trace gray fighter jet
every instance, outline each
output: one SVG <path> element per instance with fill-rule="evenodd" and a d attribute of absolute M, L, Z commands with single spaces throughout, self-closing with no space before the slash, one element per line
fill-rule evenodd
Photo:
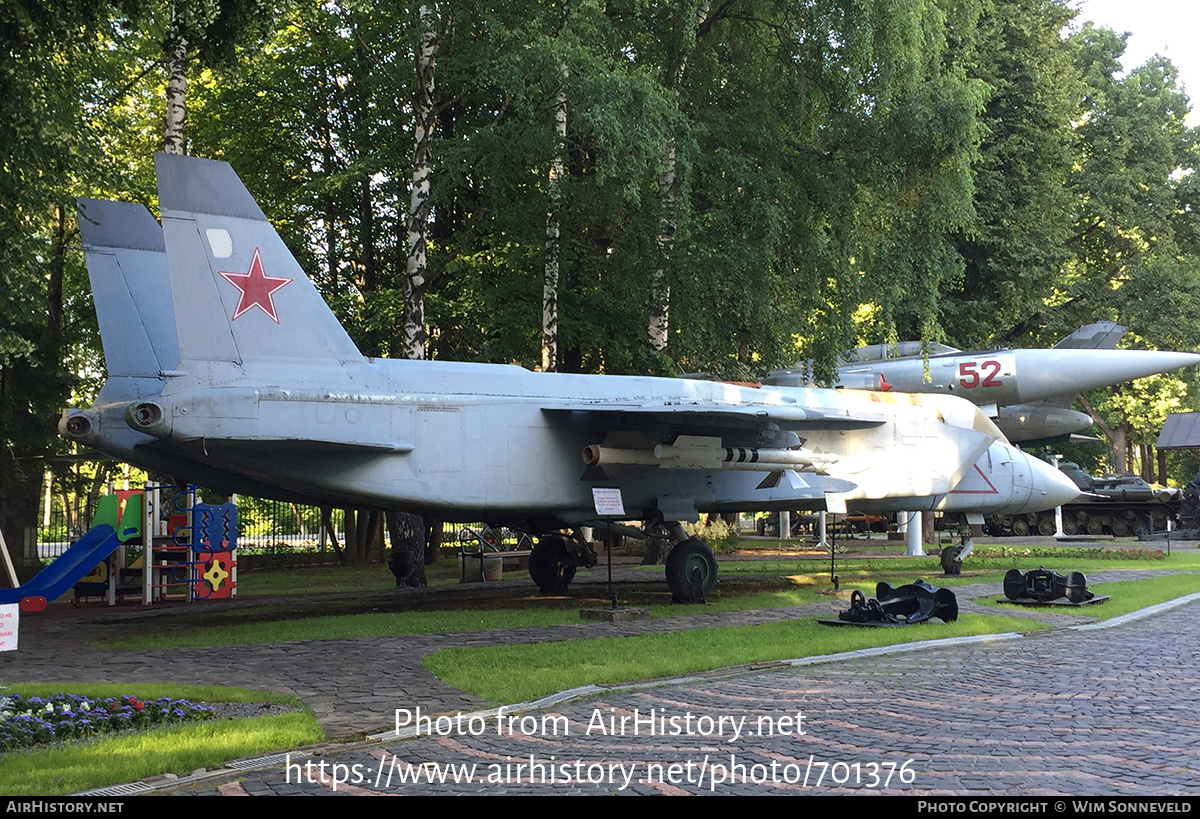
<path fill-rule="evenodd" d="M 81 224 L 110 377 L 92 408 L 65 411 L 59 429 L 66 437 L 147 469 L 238 491 L 332 505 L 401 509 L 446 520 L 506 523 L 539 535 L 530 574 L 562 580 L 595 559 L 579 530 L 610 518 L 666 524 L 676 542 L 667 579 L 680 597 L 692 590 L 694 572 L 709 589 L 717 572 L 712 553 L 678 524 L 706 512 L 782 509 L 936 510 L 977 513 L 1018 513 L 1051 508 L 1077 496 L 1077 487 L 1050 466 L 1011 447 L 994 424 L 973 405 L 954 396 L 792 388 L 767 389 L 682 379 L 534 373 L 515 366 L 364 358 L 231 168 L 226 163 L 160 154 L 157 158 L 162 231 L 140 206 L 80 200 Z M 596 488 L 620 490 L 624 513 L 597 507 Z"/>
<path fill-rule="evenodd" d="M 1082 327 L 1051 349 L 1013 349 L 967 353 L 941 344 L 929 344 L 924 351 L 921 342 L 871 345 L 848 352 L 836 370 L 837 386 L 854 389 L 961 395 L 979 406 L 999 427 L 1012 443 L 1048 443 L 1062 440 L 1091 426 L 1090 415 L 1069 409 L 1078 393 L 1200 364 L 1200 355 L 1180 352 L 1113 349 L 1125 329 L 1109 321 Z M 811 384 L 811 368 L 800 364 L 792 368 L 772 371 L 763 383 L 774 386 L 801 386 Z"/>

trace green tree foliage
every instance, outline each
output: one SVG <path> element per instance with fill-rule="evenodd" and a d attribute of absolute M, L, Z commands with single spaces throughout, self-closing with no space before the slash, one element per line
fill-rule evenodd
<path fill-rule="evenodd" d="M 1082 63 L 1089 86 L 1083 121 L 1079 127 L 1081 154 L 1070 184 L 1076 207 L 1073 234 L 1068 241 L 1073 257 L 1067 268 L 1058 313 L 1066 315 L 1103 315 L 1133 326 L 1154 346 L 1168 342 L 1190 347 L 1200 343 L 1193 321 L 1198 273 L 1191 253 L 1183 255 L 1174 231 L 1181 218 L 1177 180 L 1194 172 L 1195 132 L 1186 125 L 1187 98 L 1177 84 L 1175 68 L 1160 57 L 1132 70 L 1123 80 L 1115 76 L 1124 41 L 1109 31 L 1088 28 L 1080 34 Z"/>
<path fill-rule="evenodd" d="M 879 298 L 881 327 L 935 333 L 939 289 L 962 270 L 948 233 L 972 221 L 970 161 L 974 155 L 983 87 L 948 60 L 944 15 L 931 4 L 866 2 L 849 11 L 838 6 L 742 0 L 710 5 L 707 17 L 692 3 L 672 9 L 639 3 L 501 4 L 439 3 L 443 27 L 438 50 L 439 133 L 435 142 L 428 315 L 434 357 L 537 363 L 540 290 L 550 165 L 557 149 L 552 110 L 564 83 L 569 108 L 566 177 L 561 183 L 560 357 L 563 370 L 642 372 L 662 369 L 643 342 L 649 272 L 659 266 L 660 182 L 668 144 L 675 146 L 679 174 L 678 241 L 668 274 L 678 312 L 669 355 L 685 368 L 742 376 L 811 351 L 827 360 L 851 338 L 848 319 L 867 292 Z M 294 237 L 327 257 L 309 256 L 312 270 L 358 327 L 365 349 L 386 353 L 394 346 L 400 225 L 411 141 L 405 127 L 413 89 L 412 55 L 417 37 L 413 21 L 354 6 L 299 10 L 265 50 L 246 54 L 236 71 L 212 74 L 195 142 L 252 169 L 250 181 L 287 226 L 319 225 L 324 234 Z"/>
<path fill-rule="evenodd" d="M 946 295 L 942 312 L 947 340 L 966 349 L 1001 339 L 1012 342 L 1014 326 L 1023 331 L 1027 319 L 1040 313 L 1050 285 L 1071 254 L 1067 244 L 1072 231 L 1073 196 L 1066 184 L 1074 164 L 1079 139 L 1074 123 L 1080 118 L 1085 86 L 1075 58 L 1077 44 L 1072 40 L 1064 41 L 1060 33 L 1074 13 L 1060 0 L 987 0 L 976 27 L 953 28 L 954 46 L 968 75 L 987 84 L 988 92 L 980 120 L 984 135 L 973 171 L 976 218 L 957 238 L 957 249 L 964 261 L 964 275 Z"/>
<path fill-rule="evenodd" d="M 1118 78 L 1124 41 L 1112 32 L 1085 27 L 1079 36 L 1081 66 L 1088 85 L 1083 117 L 1078 129 L 1081 151 L 1069 185 L 1076 205 L 1069 247 L 1072 255 L 1055 284 L 1056 292 L 1047 302 L 1047 324 L 1070 325 L 1093 317 L 1114 319 L 1134 329 L 1137 346 L 1161 349 L 1195 349 L 1200 343 L 1200 330 L 1193 319 L 1200 304 L 1200 270 L 1190 198 L 1196 166 L 1196 131 L 1185 124 L 1189 106 L 1172 64 L 1158 57 Z M 1135 448 L 1152 445 L 1167 412 L 1198 407 L 1194 388 L 1188 401 L 1187 384 L 1196 380 L 1192 373 L 1143 380 L 1092 398 L 1091 411 L 1111 442 L 1113 467 L 1124 470 Z M 1151 465 L 1143 457 L 1143 475 L 1152 475 Z"/>
<path fill-rule="evenodd" d="M 15 3 L 0 8 L 0 200 L 5 204 L 0 209 L 0 524 L 9 543 L 21 544 L 24 527 L 34 526 L 46 456 L 59 447 L 55 429 L 59 409 L 81 377 L 98 376 L 94 323 L 82 260 L 68 253 L 67 246 L 78 241 L 72 197 L 101 185 L 130 195 L 137 188 L 129 167 L 105 151 L 124 139 L 103 136 L 102 126 L 122 117 L 112 109 L 120 107 L 127 81 L 107 47 L 122 33 L 110 27 L 114 6 L 101 3 Z M 137 10 L 132 1 L 125 10 Z"/>

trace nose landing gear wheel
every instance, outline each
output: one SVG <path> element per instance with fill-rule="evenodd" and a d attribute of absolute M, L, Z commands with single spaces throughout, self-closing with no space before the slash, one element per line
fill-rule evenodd
<path fill-rule="evenodd" d="M 712 551 L 700 539 L 692 537 L 674 547 L 669 554 L 666 563 L 666 578 L 675 602 L 703 602 L 715 584 L 717 572 L 717 561 Z M 697 576 L 697 588 L 693 588 L 693 574 Z M 698 600 L 695 592 L 700 591 Z"/>
<path fill-rule="evenodd" d="M 542 593 L 549 594 L 565 594 L 568 586 L 575 574 L 576 567 L 569 555 L 563 538 L 556 536 L 541 537 L 531 552 L 529 562 L 529 574 Z"/>

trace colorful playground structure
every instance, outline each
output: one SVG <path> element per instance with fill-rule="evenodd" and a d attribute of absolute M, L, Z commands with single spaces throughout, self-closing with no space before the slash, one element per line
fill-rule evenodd
<path fill-rule="evenodd" d="M 111 606 L 120 598 L 138 595 L 145 606 L 170 599 L 194 601 L 226 599 L 236 596 L 236 555 L 238 516 L 236 503 L 212 505 L 196 501 L 196 486 L 181 487 L 149 485 L 140 490 L 120 491 L 100 497 L 89 531 L 29 582 L 15 588 L 0 590 L 0 604 L 18 603 L 22 612 L 38 612 L 72 588 L 76 604 L 85 597 L 104 597 Z"/>

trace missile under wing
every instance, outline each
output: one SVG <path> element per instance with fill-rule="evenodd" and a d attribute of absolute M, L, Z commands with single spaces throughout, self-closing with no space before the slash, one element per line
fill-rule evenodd
<path fill-rule="evenodd" d="M 838 507 L 993 512 L 1052 508 L 1078 491 L 1053 468 L 1010 447 L 994 424 L 968 402 L 949 396 L 790 388 L 769 389 L 678 379 L 538 373 L 507 365 L 374 359 L 361 354 L 230 167 L 223 162 L 162 155 L 156 157 L 171 308 L 158 327 L 113 349 L 156 348 L 133 366 L 142 388 L 113 387 L 95 407 L 67 411 L 59 429 L 67 437 L 159 472 L 264 488 L 270 495 L 326 504 L 400 509 L 448 520 L 505 522 L 541 535 L 533 561 L 542 576 L 565 577 L 591 555 L 577 529 L 599 522 L 592 489 L 620 489 L 626 519 L 668 523 L 686 559 L 674 561 L 672 588 L 687 588 L 692 568 L 700 567 L 707 586 L 715 576 L 715 563 L 704 545 L 683 535 L 678 523 L 709 511 Z M 132 278 L 161 264 L 154 251 L 146 258 L 113 252 L 123 263 L 92 280 L 96 291 L 130 289 Z M 121 244 L 126 210 L 101 206 L 110 249 Z M 147 324 L 157 311 L 133 308 Z M 123 331 L 109 323 L 105 335 Z"/>

